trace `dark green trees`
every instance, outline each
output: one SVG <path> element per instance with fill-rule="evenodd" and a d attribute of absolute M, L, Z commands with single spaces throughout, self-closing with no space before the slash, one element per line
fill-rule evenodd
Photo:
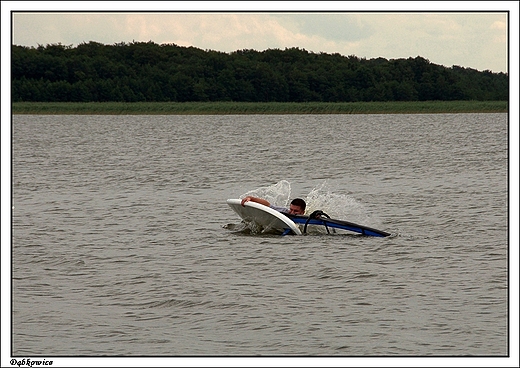
<path fill-rule="evenodd" d="M 105 45 L 95 42 L 83 43 L 75 47 L 56 44 L 33 48 L 12 45 L 12 101 L 70 101 L 79 102 L 102 101 L 209 101 L 296 102 L 315 101 L 336 102 L 378 101 L 475 100 L 507 100 L 509 95 L 509 75 L 502 73 L 481 72 L 457 66 L 450 68 L 433 64 L 421 57 L 392 60 L 381 58 L 368 60 L 339 54 L 313 53 L 300 48 L 270 49 L 265 51 L 243 50 L 227 53 L 168 44 L 159 45 L 150 41 Z"/>

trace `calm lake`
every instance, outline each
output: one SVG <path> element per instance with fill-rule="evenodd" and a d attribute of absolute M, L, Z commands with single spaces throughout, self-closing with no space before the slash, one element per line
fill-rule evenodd
<path fill-rule="evenodd" d="M 508 265 L 508 114 L 423 114 L 419 115 L 255 115 L 224 116 L 56 116 L 14 115 L 12 123 L 12 355 L 51 357 L 147 356 L 151 357 L 248 356 L 397 357 L 503 357 L 509 354 Z M 241 230 L 240 218 L 226 205 L 227 198 L 239 198 L 248 192 L 263 193 L 277 191 L 283 185 L 285 195 L 307 199 L 334 217 L 363 224 L 393 233 L 389 238 L 376 238 L 345 234 L 290 236 L 253 234 Z"/>

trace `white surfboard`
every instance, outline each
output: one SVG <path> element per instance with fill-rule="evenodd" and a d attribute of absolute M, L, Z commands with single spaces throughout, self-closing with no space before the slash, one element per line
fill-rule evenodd
<path fill-rule="evenodd" d="M 241 205 L 241 199 L 228 199 L 227 204 L 246 222 L 255 224 L 261 227 L 264 233 L 271 230 L 283 232 L 284 234 L 289 228 L 295 235 L 302 235 L 298 225 L 289 218 L 280 212 L 271 208 L 255 202 L 250 201 L 246 202 L 244 206 Z"/>

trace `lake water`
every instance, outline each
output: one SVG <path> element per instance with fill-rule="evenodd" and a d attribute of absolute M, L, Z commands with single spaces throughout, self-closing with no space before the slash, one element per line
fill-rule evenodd
<path fill-rule="evenodd" d="M 78 116 L 12 116 L 12 356 L 92 357 L 107 356 L 193 357 L 216 356 L 435 357 L 456 356 L 503 357 L 509 355 L 508 114 L 425 114 L 413 115 Z M 305 198 L 333 217 L 364 224 L 392 233 L 388 238 L 374 238 L 347 234 L 284 236 L 249 233 L 225 201 L 252 192 Z"/>

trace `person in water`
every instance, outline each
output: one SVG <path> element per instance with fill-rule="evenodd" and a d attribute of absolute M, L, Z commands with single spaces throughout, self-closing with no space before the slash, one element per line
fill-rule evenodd
<path fill-rule="evenodd" d="M 275 206 L 271 205 L 269 201 L 261 198 L 251 196 L 247 196 L 242 199 L 241 204 L 243 206 L 249 201 L 256 202 L 274 209 L 280 212 L 285 213 L 296 215 L 304 215 L 306 206 L 306 202 L 300 198 L 296 198 L 291 201 L 289 208 Z"/>

